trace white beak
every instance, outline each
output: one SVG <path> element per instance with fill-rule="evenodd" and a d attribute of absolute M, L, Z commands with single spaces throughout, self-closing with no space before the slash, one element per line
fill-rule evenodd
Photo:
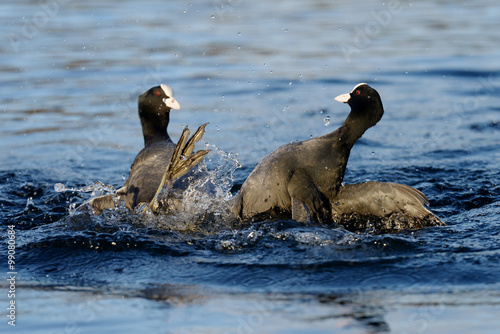
<path fill-rule="evenodd" d="M 160 86 L 163 91 L 164 91 L 165 95 L 169 96 L 169 98 L 167 98 L 163 99 L 163 101 L 167 107 L 171 108 L 172 109 L 180 109 L 180 105 L 179 104 L 173 97 L 173 91 L 171 87 L 167 85 L 162 83 Z"/>
<path fill-rule="evenodd" d="M 335 96 L 335 100 L 340 102 L 347 103 L 349 101 L 350 97 L 350 93 L 344 93 L 346 94 L 342 94 L 336 97 Z"/>
<path fill-rule="evenodd" d="M 167 107 L 168 107 L 172 109 L 177 109 L 177 110 L 181 108 L 178 102 L 172 97 L 168 98 L 164 98 L 163 101 Z"/>

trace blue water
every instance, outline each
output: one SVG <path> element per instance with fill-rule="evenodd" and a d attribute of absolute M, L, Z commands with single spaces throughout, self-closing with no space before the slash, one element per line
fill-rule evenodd
<path fill-rule="evenodd" d="M 491 0 L 463 4 L 450 1 L 364 1 L 282 0 L 273 2 L 236 0 L 190 1 L 22 1 L 0 5 L 1 134 L 0 203 L 2 277 L 7 277 L 8 226 L 16 226 L 16 328 L 8 325 L 9 286 L 4 278 L 0 284 L 1 332 L 58 333 L 123 332 L 188 333 L 497 333 L 500 326 L 500 125 L 500 8 Z M 192 128 L 210 121 L 204 141 L 236 156 L 242 167 L 234 171 L 233 192 L 239 188 L 259 160 L 279 145 L 328 133 L 338 127 L 347 115 L 348 107 L 333 100 L 336 95 L 350 91 L 357 82 L 369 82 L 382 96 L 386 115 L 352 148 L 345 183 L 373 180 L 406 183 L 424 192 L 430 198 L 431 208 L 449 226 L 382 235 L 361 234 L 286 221 L 262 221 L 240 230 L 206 223 L 194 231 L 182 229 L 166 216 L 155 221 L 121 212 L 78 220 L 69 211 L 92 195 L 77 191 L 55 192 L 56 183 L 75 190 L 98 181 L 117 187 L 124 184 L 131 162 L 144 143 L 137 114 L 137 95 L 161 82 L 171 85 L 183 109 L 172 112 L 169 132 L 176 139 L 186 124 Z"/>

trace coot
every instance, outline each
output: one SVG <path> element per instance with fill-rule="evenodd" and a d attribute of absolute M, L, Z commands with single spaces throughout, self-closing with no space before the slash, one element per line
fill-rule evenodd
<path fill-rule="evenodd" d="M 375 125 L 382 118 L 384 111 L 380 96 L 375 90 L 365 83 L 360 83 L 349 93 L 337 96 L 335 100 L 349 104 L 351 111 L 342 125 L 336 130 L 326 135 L 308 140 L 284 145 L 272 152 L 259 163 L 244 183 L 234 202 L 233 211 L 238 218 L 245 220 L 253 217 L 266 218 L 291 218 L 297 221 L 305 221 L 309 220 L 324 223 L 336 223 L 352 227 L 354 222 L 361 222 L 365 223 L 374 219 L 379 222 L 378 230 L 417 228 L 428 226 L 445 225 L 442 221 L 423 206 L 429 202 L 423 193 L 413 188 L 402 184 L 373 182 L 341 186 L 343 179 L 351 148 L 367 129 Z"/>
<path fill-rule="evenodd" d="M 442 221 L 425 207 L 429 202 L 426 196 L 415 188 L 402 184 L 371 181 L 357 184 L 347 184 L 340 187 L 338 195 L 332 201 L 332 217 L 334 222 L 353 232 L 366 231 L 374 233 L 382 233 L 436 226 L 446 226 Z"/>
<path fill-rule="evenodd" d="M 159 86 L 154 87 L 139 96 L 139 103 L 138 110 L 141 123 L 145 146 L 138 154 L 134 160 L 130 169 L 129 177 L 122 188 L 120 188 L 117 192 L 127 205 L 131 209 L 141 202 L 150 202 L 153 198 L 173 154 L 175 147 L 175 143 L 171 140 L 167 129 L 169 122 L 171 109 L 180 109 L 179 103 L 174 99 L 172 89 L 164 83 Z"/>
<path fill-rule="evenodd" d="M 362 83 L 355 86 L 351 93 L 338 96 L 336 100 L 348 103 L 351 107 L 351 111 L 342 125 L 336 130 L 328 134 L 308 140 L 286 144 L 273 151 L 260 162 L 246 180 L 236 198 L 233 207 L 233 212 L 239 217 L 244 220 L 257 215 L 284 216 L 291 215 L 296 221 L 305 207 L 310 220 L 321 222 L 331 222 L 332 218 L 330 200 L 336 197 L 343 179 L 351 148 L 367 129 L 375 125 L 381 118 L 384 112 L 381 100 L 378 93 L 366 83 Z"/>
<path fill-rule="evenodd" d="M 193 153 L 195 143 L 202 138 L 206 124 L 202 125 L 188 141 L 189 131 L 186 127 L 177 146 L 171 139 L 167 130 L 171 109 L 180 109 L 179 103 L 174 99 L 171 87 L 161 84 L 148 90 L 139 97 L 139 106 L 138 110 L 141 123 L 145 146 L 138 154 L 131 165 L 129 177 L 123 186 L 114 194 L 97 197 L 83 204 L 79 209 L 83 211 L 91 210 L 94 214 L 100 214 L 103 210 L 114 208 L 118 199 L 124 201 L 128 208 L 132 209 L 140 203 L 150 203 L 150 207 L 154 212 L 159 207 L 157 195 L 161 189 L 166 183 L 171 182 L 184 174 L 193 166 L 199 163 L 208 152 L 208 150 L 204 150 Z"/>

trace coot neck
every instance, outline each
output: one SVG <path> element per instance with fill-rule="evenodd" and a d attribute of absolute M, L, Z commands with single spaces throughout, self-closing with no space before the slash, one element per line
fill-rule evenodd
<path fill-rule="evenodd" d="M 339 141 L 342 141 L 345 146 L 350 149 L 356 142 L 364 133 L 367 129 L 373 126 L 378 122 L 379 118 L 375 119 L 372 117 L 366 117 L 372 113 L 361 112 L 358 110 L 352 110 L 344 122 L 338 130 L 338 134 L 337 136 Z"/>
<path fill-rule="evenodd" d="M 167 129 L 169 122 L 169 112 L 167 111 L 165 116 L 155 115 L 155 119 L 144 119 L 144 117 L 141 117 L 141 122 L 143 133 L 145 147 L 147 147 L 158 142 L 162 142 L 167 141 L 172 142 L 172 141 L 168 134 Z"/>

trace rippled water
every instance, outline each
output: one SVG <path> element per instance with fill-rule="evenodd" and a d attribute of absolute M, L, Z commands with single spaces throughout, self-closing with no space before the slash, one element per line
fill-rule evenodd
<path fill-rule="evenodd" d="M 2 239 L 7 240 L 9 225 L 16 225 L 16 329 L 28 332 L 135 332 L 142 331 L 176 333 L 386 333 L 497 333 L 500 304 L 500 167 L 500 37 L 498 33 L 500 12 L 496 2 L 484 0 L 468 4 L 445 1 L 396 2 L 279 0 L 273 2 L 233 0 L 195 1 L 50 1 L 23 1 L 1 5 L 0 85 L 2 92 L 0 195 Z M 192 128 L 210 121 L 204 141 L 237 157 L 242 167 L 235 171 L 232 192 L 237 190 L 261 158 L 281 144 L 333 132 L 348 114 L 348 107 L 332 100 L 336 95 L 350 91 L 357 82 L 367 82 L 380 92 L 386 112 L 381 122 L 365 134 L 352 150 L 345 183 L 374 180 L 404 183 L 416 187 L 429 197 L 432 209 L 449 226 L 385 235 L 358 234 L 316 226 L 304 226 L 292 221 L 259 222 L 243 229 L 206 225 L 192 231 L 173 227 L 168 217 L 153 221 L 121 211 L 79 220 L 68 212 L 92 195 L 76 190 L 99 181 L 117 188 L 124 183 L 131 163 L 143 143 L 137 112 L 137 95 L 161 81 L 172 86 L 183 109 L 172 112 L 169 132 L 176 139 L 186 124 Z M 9 288 L 5 280 L 0 285 L 4 315 Z M 7 246 L 4 242 L 2 266 L 7 277 Z M 53 187 L 59 183 L 70 190 L 58 193 Z M 4 316 L 0 328 L 13 331 Z M 215 166 L 223 153 L 211 155 Z"/>

